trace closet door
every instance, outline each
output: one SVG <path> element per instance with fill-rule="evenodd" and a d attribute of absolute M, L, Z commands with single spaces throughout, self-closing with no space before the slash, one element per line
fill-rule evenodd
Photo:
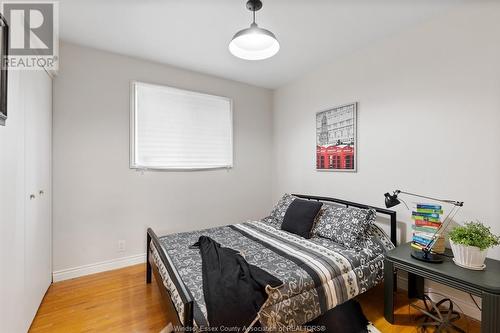
<path fill-rule="evenodd" d="M 52 81 L 49 75 L 43 70 L 23 71 L 22 83 L 25 106 L 25 183 L 26 195 L 25 218 L 25 288 L 26 314 L 29 318 L 33 318 L 52 280 L 52 267 L 51 260 L 52 256 L 51 197 L 51 140 L 52 106 Z"/>

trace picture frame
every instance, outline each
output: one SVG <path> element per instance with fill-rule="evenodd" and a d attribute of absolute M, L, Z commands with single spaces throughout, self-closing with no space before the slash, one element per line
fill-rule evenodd
<path fill-rule="evenodd" d="M 8 63 L 9 37 L 9 26 L 4 16 L 0 14 L 0 75 L 0 125 L 5 126 L 7 118 L 7 113 L 8 73 Z"/>
<path fill-rule="evenodd" d="M 316 171 L 325 171 L 357 172 L 357 102 L 354 102 L 327 109 L 316 113 Z"/>

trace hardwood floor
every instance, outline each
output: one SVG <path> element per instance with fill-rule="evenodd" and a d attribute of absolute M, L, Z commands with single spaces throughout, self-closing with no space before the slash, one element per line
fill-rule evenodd
<path fill-rule="evenodd" d="M 419 313 L 418 311 L 409 306 L 408 299 L 405 292 L 401 291 L 397 293 L 395 308 L 395 317 L 396 325 L 392 325 L 384 319 L 383 298 L 383 285 L 380 285 L 355 298 L 361 303 L 365 316 L 373 323 L 375 327 L 383 333 L 410 333 L 423 332 L 416 327 L 416 320 Z M 456 324 L 468 333 L 480 333 L 480 322 L 463 316 Z M 433 330 L 429 330 L 426 332 L 433 332 Z"/>
<path fill-rule="evenodd" d="M 80 278 L 54 283 L 49 289 L 32 324 L 30 332 L 68 332 L 158 332 L 168 323 L 170 311 L 165 311 L 160 302 L 160 293 L 155 283 L 145 284 L 145 264 L 92 275 Z"/>
<path fill-rule="evenodd" d="M 79 332 L 160 332 L 169 322 L 174 320 L 175 316 L 173 309 L 164 305 L 160 299 L 160 293 L 154 281 L 148 286 L 145 282 L 145 265 L 138 265 L 120 269 L 56 283 L 50 287 L 30 328 L 30 332 L 62 332 L 66 333 Z M 398 293 L 396 316 L 398 325 L 390 325 L 383 317 L 383 286 L 379 286 L 358 297 L 367 318 L 383 333 L 412 333 L 417 332 L 413 319 L 415 312 L 409 310 L 407 300 L 403 293 Z M 480 332 L 479 325 L 477 321 L 471 321 L 468 332 L 473 333 Z M 466 320 L 462 320 L 461 325 L 466 328 Z"/>

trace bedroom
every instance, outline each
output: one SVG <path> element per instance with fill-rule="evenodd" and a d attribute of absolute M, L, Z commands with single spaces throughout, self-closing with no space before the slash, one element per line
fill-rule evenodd
<path fill-rule="evenodd" d="M 184 305 L 173 302 L 175 291 L 164 286 L 170 278 L 149 262 L 148 227 L 160 240 L 186 234 L 190 243 L 202 230 L 257 221 L 279 212 L 274 207 L 285 193 L 337 199 L 360 205 L 363 212 L 378 207 L 372 227 L 381 227 L 389 241 L 395 232 L 397 249 L 408 249 L 415 230 L 414 203 L 442 205 L 442 221 L 451 212 L 459 211 L 442 230 L 446 246 L 450 247 L 448 232 L 468 221 L 480 221 L 497 236 L 500 232 L 496 203 L 500 197 L 500 154 L 494 142 L 500 142 L 500 3 L 496 1 L 409 0 L 343 1 L 262 1 L 262 8 L 255 11 L 255 23 L 272 34 L 263 33 L 272 46 L 266 59 L 250 60 L 230 47 L 235 35 L 254 21 L 254 12 L 248 9 L 246 1 L 96 1 L 65 0 L 36 7 L 29 2 L 4 3 L 2 9 L 11 42 L 8 48 L 2 36 L 3 75 L 0 90 L 0 202 L 1 234 L 0 332 L 160 332 L 180 323 L 189 326 Z M 423 319 L 410 304 L 422 304 L 407 295 L 408 283 L 414 281 L 435 302 L 449 297 L 462 318 L 452 323 L 469 332 L 498 332 L 500 323 L 485 311 L 481 287 L 466 278 L 482 282 L 498 269 L 500 246 L 489 248 L 485 271 L 475 271 L 457 266 L 448 258 L 431 266 L 435 277 L 425 274 L 425 282 L 416 272 L 417 261 L 408 254 L 400 259 L 415 268 L 410 278 L 402 267 L 397 268 L 394 324 L 384 309 L 390 302 L 383 280 L 385 265 L 377 268 L 370 286 L 312 309 L 298 325 L 329 317 L 339 303 L 360 305 L 361 317 L 365 316 L 379 332 L 414 332 Z M 308 259 L 290 258 L 264 239 L 272 226 L 275 234 L 318 244 L 353 264 L 346 252 L 363 253 L 317 232 L 321 214 L 310 210 L 306 223 L 297 224 L 291 209 L 283 230 L 283 222 L 259 225 L 256 237 L 230 228 L 223 238 L 202 231 L 225 247 L 242 252 L 245 263 L 257 266 L 286 284 L 288 280 L 257 255 L 270 252 L 291 272 L 307 272 L 304 276 L 318 286 Z M 388 208 L 385 203 L 397 189 L 429 197 L 464 202 L 463 207 L 401 193 L 396 196 L 402 203 Z M 208 283 L 197 268 L 198 284 L 189 291 L 205 302 L 201 289 Z M 333 117 L 340 116 L 347 130 L 330 133 Z M 26 11 L 30 13 L 27 27 L 14 20 Z M 196 258 L 195 265 L 202 263 L 200 249 L 186 247 Z M 21 60 L 37 59 L 35 68 L 23 68 Z M 169 245 L 163 263 L 176 259 Z M 389 248 L 374 254 L 382 264 Z M 333 206 L 326 199 L 318 211 L 323 212 Z M 22 28 L 32 33 L 19 43 Z M 391 212 L 396 212 L 396 226 L 391 230 Z M 235 241 L 252 243 L 253 252 Z M 151 266 L 152 282 L 146 283 L 147 270 Z M 52 45 L 50 50 L 25 41 Z M 455 272 L 455 283 L 444 280 Z M 296 202 L 311 210 L 315 205 Z M 294 315 L 308 309 L 299 306 Z M 278 213 L 284 219 L 288 208 Z M 171 273 L 182 270 L 174 264 Z M 211 110 L 208 116 L 198 110 Z"/>

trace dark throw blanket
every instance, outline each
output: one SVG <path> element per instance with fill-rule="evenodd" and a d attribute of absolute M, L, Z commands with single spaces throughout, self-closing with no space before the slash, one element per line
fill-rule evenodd
<path fill-rule="evenodd" d="M 209 237 L 201 236 L 194 246 L 199 247 L 202 259 L 202 267 L 203 289 L 207 310 L 208 321 L 211 328 L 239 328 L 240 332 L 247 328 L 254 322 L 260 309 L 267 299 L 266 286 L 275 288 L 282 285 L 282 281 L 256 266 L 248 264 L 238 251 L 229 248 L 225 248 Z"/>

